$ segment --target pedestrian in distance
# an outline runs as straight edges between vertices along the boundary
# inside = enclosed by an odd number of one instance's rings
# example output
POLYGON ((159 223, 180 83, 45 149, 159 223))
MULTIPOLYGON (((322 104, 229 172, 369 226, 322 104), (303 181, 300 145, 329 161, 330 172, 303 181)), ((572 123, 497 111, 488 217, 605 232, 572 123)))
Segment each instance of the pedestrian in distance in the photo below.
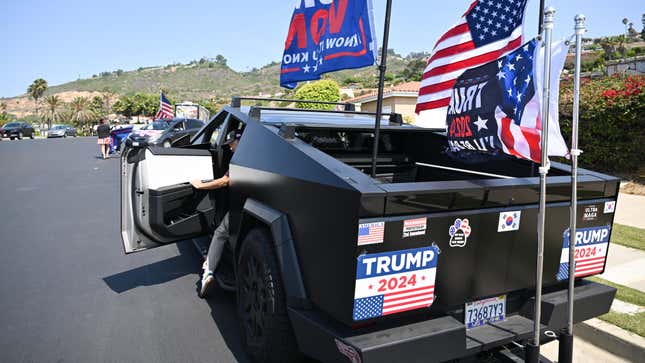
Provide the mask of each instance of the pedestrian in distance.
MULTIPOLYGON (((215 279, 214 274, 224 250, 227 244, 230 244, 229 237, 229 213, 227 212, 214 233, 208 250, 207 257, 202 267, 203 273, 198 295, 202 298, 206 298, 215 279)), ((199 180, 194 180, 190 182, 195 189, 202 190, 213 190, 223 188, 228 186, 230 181, 228 170, 223 177, 206 182, 199 180)), ((225 143, 229 146, 230 150, 234 153, 237 146, 242 135, 242 131, 231 131, 228 135, 225 143)))
POLYGON ((110 140, 110 127, 105 118, 100 118, 100 124, 97 128, 98 142, 103 159, 107 159, 109 154, 110 140))

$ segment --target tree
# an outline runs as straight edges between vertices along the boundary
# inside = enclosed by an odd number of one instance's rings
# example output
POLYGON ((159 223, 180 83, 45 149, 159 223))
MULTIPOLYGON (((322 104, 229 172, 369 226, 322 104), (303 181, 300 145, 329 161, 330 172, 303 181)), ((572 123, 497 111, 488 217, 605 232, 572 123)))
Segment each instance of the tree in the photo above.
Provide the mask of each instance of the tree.
MULTIPOLYGON (((321 80, 314 82, 305 84, 298 88, 295 93, 295 99, 302 100, 309 100, 329 102, 338 102, 340 99, 340 92, 338 84, 332 80, 321 80)), ((296 108, 327 110, 334 109, 334 105, 315 104, 303 103, 296 103, 296 108)))
POLYGON ((402 78, 406 81, 420 81, 422 77, 424 70, 426 66, 426 61, 423 59, 413 59, 408 63, 404 69, 401 74, 402 78))
POLYGON ((135 113, 135 109, 132 97, 124 95, 124 96, 119 97, 119 99, 114 103, 113 108, 114 111, 128 118, 132 117, 135 113))
POLYGON ((36 115, 40 114, 39 113, 38 104, 38 100, 41 98, 48 87, 47 81, 41 78, 37 78, 39 79, 34 80, 32 84, 28 87, 27 92, 33 100, 34 98, 36 115))
POLYGON ((215 63, 219 64, 220 65, 226 66, 227 64, 227 60, 223 55, 219 54, 215 57, 215 63))
POLYGON ((154 94, 137 93, 133 96, 134 112, 135 114, 150 117, 155 115, 159 108, 159 96, 154 94))
POLYGON ((0 126, 15 119, 15 115, 7 113, 6 111, 7 107, 7 103, 2 102, 1 104, 0 102, 0 126))
POLYGON ((112 104, 112 100, 116 94, 113 90, 108 87, 104 87, 102 91, 104 102, 106 115, 108 115, 112 112, 111 105, 112 104))
POLYGON ((44 100, 45 102, 44 120, 48 123, 48 128, 51 128, 52 124, 60 122, 63 118, 61 107, 63 106, 63 102, 58 95, 47 96, 44 100))
POLYGON ((91 100, 89 106, 90 111, 96 116, 99 117, 103 117, 106 115, 105 108, 104 98, 101 96, 94 96, 91 100))
POLYGON ((95 120, 95 115, 90 109, 90 102, 88 98, 84 97, 76 97, 70 102, 71 118, 72 122, 76 125, 83 127, 95 120))

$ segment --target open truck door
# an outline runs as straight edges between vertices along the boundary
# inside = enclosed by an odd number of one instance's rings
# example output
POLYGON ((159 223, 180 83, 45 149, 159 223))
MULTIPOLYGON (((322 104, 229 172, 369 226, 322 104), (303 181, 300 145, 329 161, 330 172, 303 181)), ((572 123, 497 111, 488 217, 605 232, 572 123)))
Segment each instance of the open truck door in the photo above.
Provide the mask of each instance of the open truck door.
POLYGON ((197 179, 204 180, 213 179, 213 156, 209 150, 174 148, 148 147, 150 148, 128 148, 121 157, 121 233, 125 254, 137 252, 188 239, 194 237, 208 234, 212 228, 215 212, 215 206, 207 191, 201 191, 193 188, 189 181, 197 179))

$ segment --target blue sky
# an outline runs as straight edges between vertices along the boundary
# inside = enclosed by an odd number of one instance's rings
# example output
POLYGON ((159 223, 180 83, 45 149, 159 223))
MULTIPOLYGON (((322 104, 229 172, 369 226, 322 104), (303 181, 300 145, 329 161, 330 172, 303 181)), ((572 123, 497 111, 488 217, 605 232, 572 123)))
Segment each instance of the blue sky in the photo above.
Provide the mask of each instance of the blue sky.
MULTIPOLYGON (((131 70, 143 66, 161 65, 223 54, 232 68, 239 71, 249 70, 280 59, 294 0, 261 1, 257 0, 185 0, 180 2, 165 0, 116 0, 108 1, 66 0, 55 1, 33 0, 3 0, 0 6, 0 98, 22 94, 34 79, 41 77, 54 85, 117 69, 131 70)), ((439 35, 453 25, 467 8, 472 0, 394 0, 389 47, 404 55, 412 51, 428 51, 439 35)), ((645 10, 642 0, 554 0, 546 2, 557 9, 555 34, 560 37, 572 33, 574 14, 583 13, 587 16, 588 35, 593 37, 624 32, 621 18, 628 17, 638 31, 642 30, 641 17, 645 10)), ((526 27, 528 36, 536 35, 539 0, 529 0, 526 27)), ((378 38, 382 37, 385 0, 374 0, 378 38)))

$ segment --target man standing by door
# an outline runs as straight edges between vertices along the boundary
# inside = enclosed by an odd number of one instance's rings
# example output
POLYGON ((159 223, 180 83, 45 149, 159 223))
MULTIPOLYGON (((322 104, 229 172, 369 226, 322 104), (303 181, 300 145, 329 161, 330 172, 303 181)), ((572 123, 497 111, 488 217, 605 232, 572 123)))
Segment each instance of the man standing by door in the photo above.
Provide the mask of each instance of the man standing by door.
MULTIPOLYGON (((203 273, 199 290, 199 297, 205 298, 213 285, 214 279, 213 273, 216 269, 225 247, 229 242, 229 213, 227 212, 217 228, 214 232, 208 252, 206 260, 203 265, 203 273)), ((196 190, 213 190, 222 188, 228 186, 230 181, 228 169, 224 176, 207 182, 203 182, 199 180, 194 180, 190 182, 196 190)), ((225 143, 229 146, 230 150, 234 153, 237 146, 242 135, 241 131, 232 131, 227 136, 225 143)))

